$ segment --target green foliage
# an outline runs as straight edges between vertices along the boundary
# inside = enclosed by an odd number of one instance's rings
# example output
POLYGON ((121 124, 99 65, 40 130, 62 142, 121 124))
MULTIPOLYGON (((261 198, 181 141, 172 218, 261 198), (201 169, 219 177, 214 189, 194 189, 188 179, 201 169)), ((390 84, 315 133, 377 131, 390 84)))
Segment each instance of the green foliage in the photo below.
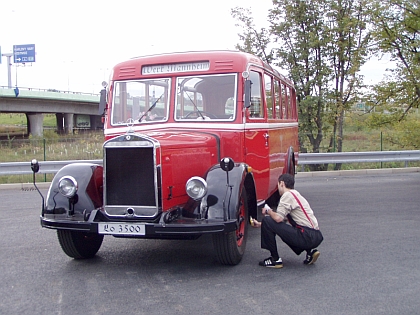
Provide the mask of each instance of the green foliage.
POLYGON ((376 107, 376 112, 381 112, 385 115, 391 112, 393 115, 390 117, 382 118, 383 122, 394 120, 401 120, 409 113, 412 108, 419 108, 420 102, 420 7, 418 0, 384 0, 380 1, 375 1, 372 9, 373 35, 376 43, 377 53, 382 54, 387 53, 396 64, 395 69, 389 70, 388 75, 384 81, 374 87, 370 93, 366 97, 370 105, 376 107))
MULTIPOLYGON (((371 122, 380 117, 384 117, 387 115, 377 115, 373 113, 362 114, 349 112, 345 115, 344 124, 343 152, 353 152, 376 151, 384 150, 385 151, 416 150, 420 148, 420 116, 414 113, 402 121, 395 121, 390 125, 376 125, 371 122)), ((329 142, 324 139, 320 145, 320 152, 326 152, 330 151, 329 142)), ((304 134, 299 135, 304 142, 300 145, 306 146, 309 138, 304 134)), ((358 165, 352 167, 364 168, 358 165)), ((305 153, 305 150, 300 151, 305 153)))
POLYGON ((269 33, 264 27, 259 31, 257 31, 253 20, 251 10, 248 8, 243 8, 237 7, 231 10, 232 16, 242 23, 235 26, 241 27, 243 32, 238 34, 239 38, 243 44, 237 44, 236 49, 250 53, 259 57, 268 63, 271 63, 273 59, 273 55, 272 51, 268 51, 268 46, 270 42, 269 33))
MULTIPOLYGON (((378 144, 378 134, 366 136, 366 132, 380 133, 381 150, 384 140, 388 145, 388 150, 419 149, 419 116, 413 114, 413 109, 418 109, 420 100, 420 5, 418 0, 273 0, 273 6, 268 16, 271 26, 269 30, 256 31, 250 10, 238 8, 232 11, 233 17, 237 19, 244 33, 238 36, 242 42, 237 48, 262 56, 269 56, 268 60, 286 70, 295 85, 299 103, 299 138, 301 152, 320 152, 353 150, 366 151, 378 144), (372 53, 380 54, 389 54, 397 66, 389 74, 383 82, 366 90, 358 71, 372 53), (360 115, 355 105, 362 102, 370 112, 360 115), (343 141, 351 141, 351 145, 345 145, 343 141)), ((317 166, 321 169, 325 166, 317 166)))
POLYGON ((419 117, 415 117, 414 115, 409 115, 405 120, 401 121, 394 125, 395 132, 392 137, 389 138, 390 142, 394 143, 403 149, 411 149, 420 150, 420 122, 419 117))
POLYGON ((368 116, 366 120, 366 125, 371 128, 379 128, 387 132, 386 141, 396 146, 401 150, 410 150, 414 149, 416 150, 420 149, 420 122, 419 115, 414 113, 410 115, 406 116, 402 120, 397 118, 401 116, 401 111, 395 110, 397 111, 386 114, 382 113, 373 113, 368 116))
POLYGON ((343 128, 343 121, 345 112, 355 101, 355 91, 360 83, 358 71, 367 58, 369 33, 366 29, 367 14, 366 7, 367 0, 297 0, 293 1, 279 0, 273 0, 273 7, 270 11, 268 16, 271 26, 268 34, 264 29, 256 31, 250 11, 237 8, 231 14, 239 21, 244 33, 239 37, 243 44, 236 46, 242 50, 261 55, 261 51, 267 50, 270 44, 268 40, 272 37, 276 46, 270 50, 269 56, 274 58, 273 63, 288 71, 291 78, 294 82, 299 102, 300 136, 300 143, 306 143, 302 137, 308 137, 310 148, 304 146, 300 149, 318 153, 325 136, 330 137, 328 148, 332 150, 337 145, 338 151, 342 150, 343 128))

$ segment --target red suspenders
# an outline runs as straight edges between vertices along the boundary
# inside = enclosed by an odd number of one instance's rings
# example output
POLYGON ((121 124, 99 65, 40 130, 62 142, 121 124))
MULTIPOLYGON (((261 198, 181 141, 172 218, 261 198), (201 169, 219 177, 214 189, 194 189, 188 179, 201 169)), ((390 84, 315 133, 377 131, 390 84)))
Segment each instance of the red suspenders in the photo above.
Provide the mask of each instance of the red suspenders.
POLYGON ((308 220, 312 226, 313 229, 315 229, 315 228, 312 222, 307 213, 302 205, 300 201, 294 193, 290 190, 288 191, 291 193, 298 203, 300 207, 304 213, 308 220))

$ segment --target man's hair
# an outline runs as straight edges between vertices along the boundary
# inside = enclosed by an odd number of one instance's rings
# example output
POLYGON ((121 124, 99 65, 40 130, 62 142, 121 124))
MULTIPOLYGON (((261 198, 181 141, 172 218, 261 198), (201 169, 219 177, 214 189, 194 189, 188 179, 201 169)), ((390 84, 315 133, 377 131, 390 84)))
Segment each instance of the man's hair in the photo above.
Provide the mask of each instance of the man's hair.
POLYGON ((293 189, 294 189, 294 186, 295 182, 294 178, 291 174, 287 173, 280 175, 278 179, 278 182, 283 181, 286 187, 286 188, 293 189))

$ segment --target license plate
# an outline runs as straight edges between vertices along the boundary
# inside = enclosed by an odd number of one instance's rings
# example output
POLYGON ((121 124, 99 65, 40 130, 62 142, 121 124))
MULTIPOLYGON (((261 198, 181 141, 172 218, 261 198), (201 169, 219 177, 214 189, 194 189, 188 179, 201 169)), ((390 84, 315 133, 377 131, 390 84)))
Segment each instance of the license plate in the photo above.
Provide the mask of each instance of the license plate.
POLYGON ((98 228, 98 233, 101 234, 126 235, 145 235, 145 226, 144 224, 122 223, 99 223, 98 228))

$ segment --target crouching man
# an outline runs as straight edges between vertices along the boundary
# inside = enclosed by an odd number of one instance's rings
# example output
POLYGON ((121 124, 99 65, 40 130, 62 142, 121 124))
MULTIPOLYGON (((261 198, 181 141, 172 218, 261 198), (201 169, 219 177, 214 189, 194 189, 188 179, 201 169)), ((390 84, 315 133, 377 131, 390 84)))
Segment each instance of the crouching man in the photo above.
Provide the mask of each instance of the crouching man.
POLYGON ((299 192, 294 189, 294 177, 289 174, 282 174, 278 180, 278 190, 281 197, 276 211, 274 211, 267 205, 262 209, 263 215, 262 223, 256 220, 251 218, 251 225, 254 227, 261 227, 261 247, 270 251, 271 256, 258 263, 261 266, 275 268, 283 268, 282 260, 279 256, 276 241, 276 234, 298 255, 306 250, 306 258, 303 263, 306 265, 310 265, 316 262, 321 253, 316 249, 323 240, 323 236, 319 229, 318 222, 308 202, 299 192))

